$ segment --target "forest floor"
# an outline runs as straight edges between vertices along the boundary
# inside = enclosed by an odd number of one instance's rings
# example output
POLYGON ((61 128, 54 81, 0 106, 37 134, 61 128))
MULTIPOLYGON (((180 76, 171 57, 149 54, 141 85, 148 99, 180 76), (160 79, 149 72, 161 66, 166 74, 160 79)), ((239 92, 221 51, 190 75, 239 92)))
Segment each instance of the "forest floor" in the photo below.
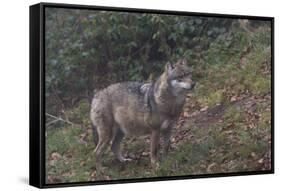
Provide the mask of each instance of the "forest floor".
POLYGON ((269 126, 262 127, 260 123, 267 123, 269 119, 269 114, 264 113, 262 117, 260 111, 270 111, 271 96, 268 94, 263 96, 246 95, 231 102, 227 105, 218 104, 210 108, 206 107, 194 112, 187 106, 181 116, 176 127, 174 128, 171 140, 171 150, 168 155, 167 159, 160 163, 160 167, 156 170, 151 168, 149 160, 149 137, 145 136, 140 138, 126 138, 123 142, 123 151, 125 155, 134 159, 133 161, 125 163, 118 162, 110 151, 106 152, 104 156, 103 165, 107 167, 102 177, 97 177, 93 152, 94 146, 91 129, 83 130, 74 126, 62 129, 57 132, 50 131, 51 138, 57 139, 55 144, 56 149, 47 149, 47 168, 49 169, 47 179, 48 183, 83 181, 125 179, 136 178, 166 176, 174 176, 202 174, 271 170, 271 136, 269 126), (244 126, 236 122, 237 121, 248 125, 244 126))

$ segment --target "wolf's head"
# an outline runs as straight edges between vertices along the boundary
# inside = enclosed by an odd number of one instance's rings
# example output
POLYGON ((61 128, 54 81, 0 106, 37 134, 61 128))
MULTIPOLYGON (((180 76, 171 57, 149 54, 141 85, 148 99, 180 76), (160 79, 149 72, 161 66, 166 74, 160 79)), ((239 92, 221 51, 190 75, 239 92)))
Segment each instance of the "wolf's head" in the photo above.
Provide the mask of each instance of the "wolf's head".
POLYGON ((196 83, 192 80, 192 69, 189 67, 187 65, 185 60, 181 59, 182 60, 179 60, 174 64, 173 65, 169 62, 166 64, 164 74, 166 77, 167 83, 168 83, 172 93, 176 96, 182 93, 186 93, 188 91, 192 90, 195 86, 196 83))

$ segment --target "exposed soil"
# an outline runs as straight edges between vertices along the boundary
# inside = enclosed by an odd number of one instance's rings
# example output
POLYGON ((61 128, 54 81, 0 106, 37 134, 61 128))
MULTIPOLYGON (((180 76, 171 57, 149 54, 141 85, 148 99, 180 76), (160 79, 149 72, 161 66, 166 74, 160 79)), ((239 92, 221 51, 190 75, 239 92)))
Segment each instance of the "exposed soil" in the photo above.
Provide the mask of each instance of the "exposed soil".
MULTIPOLYGON (((187 129, 184 127, 193 126, 199 128, 207 128, 223 122, 223 116, 227 107, 236 106, 241 108, 250 116, 249 120, 254 120, 259 117, 257 113, 257 104, 259 103, 266 102, 270 110, 271 102, 271 97, 270 93, 263 96, 249 95, 244 95, 236 98, 228 105, 218 104, 213 107, 209 108, 203 108, 199 111, 194 112, 190 114, 183 112, 178 121, 177 126, 174 130, 172 137, 172 143, 177 145, 186 142, 184 141, 181 143, 182 140, 190 140, 190 137, 192 137, 189 132, 191 127, 187 129)), ((172 149, 176 145, 172 145, 172 149)))

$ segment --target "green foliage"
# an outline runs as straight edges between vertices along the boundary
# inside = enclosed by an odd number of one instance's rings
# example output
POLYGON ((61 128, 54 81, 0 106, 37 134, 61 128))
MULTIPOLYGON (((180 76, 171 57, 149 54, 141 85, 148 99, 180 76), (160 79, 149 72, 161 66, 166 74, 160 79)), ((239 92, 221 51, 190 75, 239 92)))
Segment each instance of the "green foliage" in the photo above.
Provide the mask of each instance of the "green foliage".
POLYGON ((212 106, 218 103, 228 103, 233 98, 239 97, 243 93, 248 92, 259 95, 263 95, 271 92, 271 76, 268 75, 270 71, 271 55, 270 32, 267 27, 263 28, 258 28, 255 33, 243 30, 234 24, 229 33, 223 34, 217 37, 215 41, 213 41, 208 49, 202 53, 203 61, 201 61, 195 66, 200 84, 199 82, 196 88, 195 96, 202 107, 207 106, 212 106))
POLYGON ((191 65, 195 64, 193 49, 199 52, 207 49, 213 40, 222 34, 226 33, 229 29, 233 20, 229 19, 185 16, 172 16, 153 14, 127 13, 104 11, 74 10, 68 9, 46 8, 46 83, 47 109, 51 113, 58 113, 61 108, 67 108, 71 107, 82 98, 91 98, 93 95, 93 90, 102 88, 114 82, 135 80, 140 81, 146 81, 150 75, 154 75, 158 76, 166 62, 179 58, 187 58, 191 65))
POLYGON ((90 111, 90 105, 88 101, 88 100, 83 99, 85 100, 81 100, 77 105, 77 106, 72 109, 68 111, 67 110, 67 115, 70 121, 71 121, 77 124, 80 124, 86 127, 90 127, 90 119, 89 115, 90 111))

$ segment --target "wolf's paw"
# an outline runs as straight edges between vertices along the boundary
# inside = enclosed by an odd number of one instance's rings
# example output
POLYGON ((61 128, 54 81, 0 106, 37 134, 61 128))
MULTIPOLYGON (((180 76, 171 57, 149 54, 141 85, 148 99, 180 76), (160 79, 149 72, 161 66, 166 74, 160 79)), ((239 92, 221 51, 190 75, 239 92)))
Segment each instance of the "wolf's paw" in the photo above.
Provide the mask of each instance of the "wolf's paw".
POLYGON ((160 163, 158 162, 155 163, 155 165, 154 163, 152 167, 154 171, 158 171, 160 167, 160 163))
POLYGON ((96 174, 97 178, 101 178, 105 173, 106 175, 106 173, 108 169, 108 167, 100 166, 98 167, 96 167, 96 174))
POLYGON ((151 160, 151 165, 153 169, 154 170, 158 170, 160 166, 160 165, 159 161, 155 160, 151 160))

